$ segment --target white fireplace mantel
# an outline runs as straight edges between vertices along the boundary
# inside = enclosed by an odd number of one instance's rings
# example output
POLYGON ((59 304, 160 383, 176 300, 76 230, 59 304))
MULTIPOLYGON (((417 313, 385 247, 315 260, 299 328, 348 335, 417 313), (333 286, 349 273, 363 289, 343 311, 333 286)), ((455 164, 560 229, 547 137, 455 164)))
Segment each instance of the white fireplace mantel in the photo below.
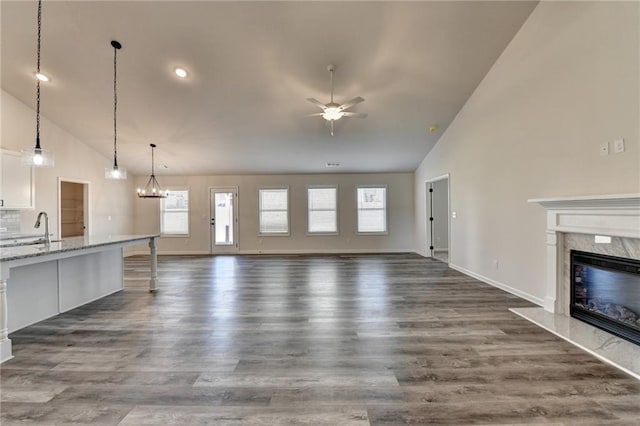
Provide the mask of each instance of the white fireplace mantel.
POLYGON ((618 194, 570 197, 530 199, 529 203, 537 203, 546 208, 547 212, 546 239, 547 250, 546 255, 546 283, 544 305, 545 311, 556 312, 556 298, 563 279, 562 238, 559 238, 559 233, 574 233, 640 239, 640 193, 638 194, 618 194))

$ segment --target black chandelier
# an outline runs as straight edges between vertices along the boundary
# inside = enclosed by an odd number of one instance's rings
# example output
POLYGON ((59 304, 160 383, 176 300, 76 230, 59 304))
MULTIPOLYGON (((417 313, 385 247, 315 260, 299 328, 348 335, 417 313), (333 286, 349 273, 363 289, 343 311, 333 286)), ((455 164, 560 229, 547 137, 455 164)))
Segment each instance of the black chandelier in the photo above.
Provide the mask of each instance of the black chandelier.
POLYGON ((151 174, 149 179, 147 183, 144 188, 137 188, 137 194, 139 198, 165 198, 168 196, 169 190, 162 190, 155 176, 154 171, 154 150, 157 146, 154 144, 150 144, 152 152, 151 174))

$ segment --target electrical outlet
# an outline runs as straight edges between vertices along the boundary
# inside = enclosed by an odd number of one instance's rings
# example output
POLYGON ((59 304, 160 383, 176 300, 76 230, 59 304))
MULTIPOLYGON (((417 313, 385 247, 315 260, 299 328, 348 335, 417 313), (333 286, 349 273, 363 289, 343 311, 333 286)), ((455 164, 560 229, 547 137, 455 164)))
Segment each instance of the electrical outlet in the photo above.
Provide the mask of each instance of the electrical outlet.
POLYGON ((457 218, 457 213, 456 211, 452 211, 451 215, 453 219, 457 218))
POLYGON ((614 153, 623 153, 625 149, 624 146, 624 139, 620 138, 622 139, 615 140, 613 143, 614 148, 614 153))
POLYGON ((605 156, 609 155, 609 145, 608 143, 604 143, 600 145, 600 149, 599 151, 601 156, 605 156))

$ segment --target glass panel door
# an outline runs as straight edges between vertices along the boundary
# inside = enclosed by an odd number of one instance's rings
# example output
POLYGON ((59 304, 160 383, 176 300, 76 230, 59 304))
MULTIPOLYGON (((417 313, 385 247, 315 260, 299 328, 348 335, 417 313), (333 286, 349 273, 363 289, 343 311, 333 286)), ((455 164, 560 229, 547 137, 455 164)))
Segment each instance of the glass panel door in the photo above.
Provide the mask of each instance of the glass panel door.
POLYGON ((237 242, 237 188, 212 188, 210 196, 211 206, 211 249, 212 253, 220 253, 237 251, 238 247, 237 242))

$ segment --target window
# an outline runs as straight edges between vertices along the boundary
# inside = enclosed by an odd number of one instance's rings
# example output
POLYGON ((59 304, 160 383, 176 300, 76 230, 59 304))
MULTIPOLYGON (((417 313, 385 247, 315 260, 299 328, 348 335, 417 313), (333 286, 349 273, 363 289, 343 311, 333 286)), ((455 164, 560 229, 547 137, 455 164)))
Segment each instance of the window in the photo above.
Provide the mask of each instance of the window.
POLYGON ((337 234, 337 187, 313 187, 308 189, 307 193, 308 203, 308 233, 314 233, 337 234))
POLYGON ((188 190, 170 190, 167 197, 162 199, 160 204, 161 212, 161 235, 189 235, 189 194, 188 190))
POLYGON ((357 233, 387 233, 386 197, 386 187, 357 187, 357 233))
POLYGON ((259 189, 259 228, 260 234, 271 235, 289 235, 288 192, 288 188, 279 188, 275 189, 259 189))

